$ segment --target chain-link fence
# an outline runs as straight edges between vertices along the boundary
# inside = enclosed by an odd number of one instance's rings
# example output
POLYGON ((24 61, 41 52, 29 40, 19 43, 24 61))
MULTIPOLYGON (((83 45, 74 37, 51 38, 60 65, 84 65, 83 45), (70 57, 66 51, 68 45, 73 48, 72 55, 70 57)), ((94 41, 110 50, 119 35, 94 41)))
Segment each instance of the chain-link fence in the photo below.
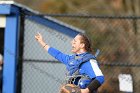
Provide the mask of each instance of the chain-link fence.
POLYGON ((123 17, 95 16, 73 16, 71 15, 66 17, 66 15, 64 18, 59 16, 60 17, 57 16, 58 19, 73 25, 82 29, 86 31, 87 35, 90 37, 93 42, 93 49, 94 51, 97 47, 98 48, 101 50, 101 53, 98 59, 102 65, 101 64, 101 68, 106 78, 106 80, 104 84, 100 89, 99 91, 102 93, 120 93, 119 88, 119 80, 118 78, 120 74, 128 74, 132 75, 133 81, 133 85, 134 93, 139 93, 140 89, 139 90, 140 83, 139 85, 140 80, 139 75, 140 65, 139 61, 140 59, 138 56, 140 53, 140 41, 139 43, 140 37, 140 27, 139 22, 140 24, 140 18, 138 17, 123 17))
MULTIPOLYGON (((68 24, 84 30, 85 32, 89 37, 92 41, 93 47, 93 53, 95 53, 96 49, 100 49, 101 53, 98 57, 98 61, 100 62, 102 71, 105 76, 105 82, 101 88, 100 86, 99 93, 124 93, 119 90, 119 78, 118 78, 120 74, 129 74, 132 76, 133 86, 133 93, 139 93, 140 80, 139 76, 140 74, 139 69, 140 71, 140 61, 139 63, 140 58, 138 56, 140 53, 140 27, 139 22, 140 24, 140 18, 138 17, 120 17, 98 16, 87 16, 75 15, 77 16, 71 15, 48 15, 54 17, 56 17, 55 18, 68 24)), ((43 34, 44 39, 47 43, 65 53, 70 54, 70 42, 72 38, 67 36, 52 29, 35 22, 34 21, 29 19, 29 17, 33 17, 35 15, 29 16, 25 15, 24 28, 24 36, 23 57, 22 80, 22 93, 58 93, 59 89, 61 85, 64 81, 66 71, 65 70, 65 66, 53 58, 45 51, 39 45, 36 41, 35 42, 34 36, 38 31, 43 34)))
MULTIPOLYGON (((98 58, 99 63, 100 61, 102 71, 105 76, 105 83, 99 88, 99 93, 123 93, 119 89, 120 80, 119 82, 119 76, 123 74, 128 74, 132 76, 132 81, 125 78, 126 82, 134 81, 132 83, 133 89, 133 93, 139 93, 140 80, 139 76, 140 74, 139 69, 140 71, 140 65, 139 61, 140 59, 138 56, 140 53, 140 24, 139 26, 140 21, 140 17, 131 17, 133 16, 125 17, 100 16, 94 16, 72 15, 55 15, 49 14, 51 15, 47 15, 55 18, 68 24, 81 29, 85 31, 85 32, 89 37, 92 41, 93 47, 93 55, 98 47, 101 52, 98 58)), ((63 83, 65 79, 65 66, 56 60, 52 57, 45 51, 40 46, 34 39, 34 35, 38 32, 42 33, 45 41, 52 46, 56 48, 65 53, 70 54, 70 42, 73 38, 61 33, 54 29, 48 27, 32 20, 32 17, 39 16, 43 17, 45 15, 27 15, 22 13, 23 18, 22 19, 23 25, 22 23, 23 28, 21 28, 21 33, 24 33, 23 38, 24 38, 21 46, 23 46, 23 51, 22 48, 19 52, 22 56, 18 58, 20 62, 22 58, 22 65, 19 71, 22 72, 21 82, 21 92, 24 93, 58 93, 60 87, 63 83)), ((16 55, 12 54, 8 49, 1 47, 7 52, 16 57, 16 55)), ((127 87, 127 85, 123 85, 127 87)))
POLYGON ((22 82, 22 93, 57 93, 59 90, 60 85, 62 84, 65 76, 65 69, 63 65, 58 62, 45 51, 36 41, 34 37, 39 31, 42 34, 45 41, 52 46, 59 49, 64 52, 69 53, 67 48, 71 49, 70 48, 70 44, 69 43, 72 38, 64 34, 59 32, 54 29, 50 28, 35 21, 31 19, 27 16, 26 18, 25 16, 25 20, 24 25, 25 23, 24 32, 24 41, 23 56, 24 60, 23 65, 22 82))

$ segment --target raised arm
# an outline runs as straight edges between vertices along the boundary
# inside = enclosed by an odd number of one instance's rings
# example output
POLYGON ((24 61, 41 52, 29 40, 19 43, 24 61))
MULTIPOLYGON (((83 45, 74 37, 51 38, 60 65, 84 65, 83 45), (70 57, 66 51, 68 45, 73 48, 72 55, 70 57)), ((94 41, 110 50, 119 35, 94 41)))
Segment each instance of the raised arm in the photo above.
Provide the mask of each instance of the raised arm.
POLYGON ((67 64, 67 63, 69 59, 69 55, 67 55, 54 48, 51 47, 46 43, 44 41, 41 34, 39 32, 36 36, 35 34, 35 39, 39 42, 44 49, 47 50, 48 53, 55 58, 61 62, 65 64, 67 64))
POLYGON ((35 39, 39 42, 44 49, 48 51, 50 47, 49 45, 45 43, 43 39, 41 34, 39 32, 36 36, 35 34, 35 39))

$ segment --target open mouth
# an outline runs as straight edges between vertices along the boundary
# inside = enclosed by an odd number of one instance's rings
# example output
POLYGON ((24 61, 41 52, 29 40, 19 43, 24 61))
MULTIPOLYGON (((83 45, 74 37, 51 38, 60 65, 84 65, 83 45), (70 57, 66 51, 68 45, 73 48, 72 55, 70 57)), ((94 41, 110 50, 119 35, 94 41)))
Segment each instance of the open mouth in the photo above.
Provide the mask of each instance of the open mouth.
POLYGON ((72 49, 75 49, 74 45, 73 47, 72 45, 72 49))

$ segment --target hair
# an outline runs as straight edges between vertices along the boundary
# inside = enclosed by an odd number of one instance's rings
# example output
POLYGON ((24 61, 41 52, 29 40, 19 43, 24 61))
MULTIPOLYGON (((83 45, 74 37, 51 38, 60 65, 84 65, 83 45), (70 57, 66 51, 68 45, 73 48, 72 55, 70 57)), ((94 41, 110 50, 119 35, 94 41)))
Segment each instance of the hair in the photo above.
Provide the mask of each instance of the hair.
POLYGON ((85 50, 88 52, 92 52, 91 43, 90 39, 84 34, 82 33, 77 34, 81 36, 81 43, 84 43, 85 45, 85 50))

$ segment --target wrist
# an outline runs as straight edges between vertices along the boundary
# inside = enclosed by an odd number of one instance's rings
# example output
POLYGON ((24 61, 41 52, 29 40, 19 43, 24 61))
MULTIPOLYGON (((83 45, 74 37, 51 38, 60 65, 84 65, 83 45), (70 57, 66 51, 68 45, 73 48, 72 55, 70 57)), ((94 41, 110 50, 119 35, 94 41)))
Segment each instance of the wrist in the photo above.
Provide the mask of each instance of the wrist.
POLYGON ((44 48, 48 45, 45 43, 43 47, 44 48))
POLYGON ((44 47, 46 44, 44 41, 40 41, 40 44, 44 47))

